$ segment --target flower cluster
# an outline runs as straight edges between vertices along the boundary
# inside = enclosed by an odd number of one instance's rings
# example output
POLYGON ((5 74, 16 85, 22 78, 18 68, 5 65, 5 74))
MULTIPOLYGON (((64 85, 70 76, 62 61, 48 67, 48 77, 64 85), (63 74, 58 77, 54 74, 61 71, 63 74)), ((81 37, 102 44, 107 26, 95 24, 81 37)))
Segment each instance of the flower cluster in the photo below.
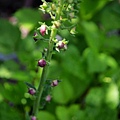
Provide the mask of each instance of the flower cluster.
POLYGON ((52 97, 50 92, 52 88, 58 85, 60 81, 58 80, 47 80, 50 82, 46 83, 47 79, 47 70, 49 67, 50 62, 54 51, 59 52, 67 50, 68 39, 67 41, 66 38, 63 38, 59 35, 58 35, 58 31, 61 30, 65 29, 69 31, 71 35, 75 33, 75 24, 73 24, 72 19, 74 19, 76 16, 77 10, 75 9, 78 4, 78 2, 81 0, 56 0, 53 2, 47 2, 44 0, 42 0, 43 4, 41 5, 40 6, 39 10, 46 14, 46 13, 50 15, 51 20, 51 24, 49 26, 44 22, 38 22, 40 26, 37 28, 33 36, 34 41, 36 42, 39 40, 48 42, 48 49, 44 48, 42 53, 42 57, 38 60, 37 65, 41 68, 43 69, 41 78, 39 84, 39 86, 37 90, 29 84, 26 84, 29 86, 28 93, 32 95, 36 95, 35 103, 33 107, 33 111, 32 115, 31 120, 36 120, 36 115, 40 107, 42 106, 41 103, 43 104, 46 102, 50 102, 52 97), (45 101, 43 102, 42 103, 42 98, 45 101), (60 39, 57 37, 60 36, 60 39), (65 23, 68 22, 68 24, 65 23), (40 88, 42 87, 43 89, 40 88))

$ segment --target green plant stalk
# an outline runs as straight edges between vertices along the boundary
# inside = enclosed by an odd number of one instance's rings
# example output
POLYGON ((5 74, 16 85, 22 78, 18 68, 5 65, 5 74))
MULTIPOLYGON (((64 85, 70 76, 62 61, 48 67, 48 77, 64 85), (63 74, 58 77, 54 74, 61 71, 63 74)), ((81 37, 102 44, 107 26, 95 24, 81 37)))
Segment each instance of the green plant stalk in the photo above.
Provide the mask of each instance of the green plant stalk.
MULTIPOLYGON (((40 81, 37 92, 36 98, 34 102, 32 115, 35 116, 37 116, 38 111, 40 106, 39 107, 41 98, 44 88, 44 85, 47 78, 47 73, 49 68, 49 64, 47 65, 43 68, 43 69, 40 81)), ((52 28, 52 30, 51 31, 49 43, 48 48, 47 55, 46 59, 48 63, 50 63, 52 56, 53 49, 54 45, 53 39, 54 39, 57 33, 57 31, 58 27, 57 29, 53 23, 52 28)), ((55 21, 60 20, 60 17, 62 9, 63 3, 62 5, 62 0, 60 0, 59 3, 59 7, 57 12, 55 21)))

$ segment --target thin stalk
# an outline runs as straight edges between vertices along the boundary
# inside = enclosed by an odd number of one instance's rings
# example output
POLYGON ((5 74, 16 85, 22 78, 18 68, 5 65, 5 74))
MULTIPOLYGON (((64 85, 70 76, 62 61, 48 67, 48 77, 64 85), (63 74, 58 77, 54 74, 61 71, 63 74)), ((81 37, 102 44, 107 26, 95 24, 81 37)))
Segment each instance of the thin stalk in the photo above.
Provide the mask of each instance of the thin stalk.
MULTIPOLYGON (((44 85, 47 78, 48 68, 49 70, 49 65, 46 65, 43 69, 40 81, 37 92, 36 98, 34 102, 32 115, 35 116, 37 116, 38 111, 40 106, 39 107, 41 98, 44 88, 44 85)), ((54 39, 57 33, 57 29, 53 23, 52 28, 52 30, 51 31, 49 43, 48 48, 47 55, 46 59, 48 63, 50 63, 52 56, 53 49, 54 45, 53 39, 54 39)), ((60 17, 62 9, 62 0, 60 0, 59 3, 59 7, 56 13, 57 13, 56 16, 56 20, 55 18, 56 21, 61 19, 60 18, 60 17)))

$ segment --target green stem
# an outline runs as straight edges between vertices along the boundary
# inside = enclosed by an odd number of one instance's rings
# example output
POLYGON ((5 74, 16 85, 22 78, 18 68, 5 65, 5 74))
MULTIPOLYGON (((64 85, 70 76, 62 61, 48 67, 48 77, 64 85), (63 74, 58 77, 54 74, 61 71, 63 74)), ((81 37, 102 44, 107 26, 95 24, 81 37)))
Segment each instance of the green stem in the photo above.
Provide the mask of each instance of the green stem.
MULTIPOLYGON (((49 67, 49 65, 46 65, 43 69, 42 74, 38 88, 36 98, 34 102, 33 109, 33 113, 32 114, 33 116, 37 116, 38 111, 40 106, 39 106, 42 94, 44 89, 44 85, 47 78, 47 74, 49 67)), ((53 23, 52 28, 52 30, 51 31, 49 43, 48 48, 47 55, 46 59, 48 63, 50 63, 52 56, 53 49, 54 45, 53 39, 54 39, 57 33, 57 29, 53 23)), ((56 20, 55 18, 56 21, 60 19, 60 17, 62 9, 62 0, 60 0, 59 3, 59 7, 57 11, 56 12, 56 20)))

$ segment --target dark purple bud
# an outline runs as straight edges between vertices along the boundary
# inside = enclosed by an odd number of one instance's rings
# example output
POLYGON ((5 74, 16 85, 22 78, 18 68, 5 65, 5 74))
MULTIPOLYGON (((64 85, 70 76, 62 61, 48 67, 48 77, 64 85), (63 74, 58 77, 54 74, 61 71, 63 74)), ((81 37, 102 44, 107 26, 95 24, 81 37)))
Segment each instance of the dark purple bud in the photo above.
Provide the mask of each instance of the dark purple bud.
POLYGON ((37 120, 36 117, 37 116, 31 116, 31 120, 37 120))
POLYGON ((36 92, 37 91, 33 88, 29 88, 28 93, 32 95, 34 95, 36 92))
POLYGON ((66 43, 62 41, 58 41, 56 44, 56 49, 59 53, 60 51, 61 50, 66 50, 67 48, 67 44, 66 43))
POLYGON ((39 35, 35 32, 33 38, 35 42, 39 39, 35 38, 39 35))
POLYGON ((52 87, 54 87, 58 85, 59 81, 57 80, 53 80, 51 84, 52 87))
POLYGON ((41 32, 42 36, 44 36, 46 32, 46 25, 41 25, 40 30, 40 34, 41 32))
POLYGON ((59 49, 63 49, 65 45, 62 41, 59 41, 57 45, 58 50, 59 49))
POLYGON ((47 95, 45 99, 48 103, 49 102, 51 101, 51 96, 49 95, 47 95))
POLYGON ((38 61, 38 66, 43 67, 47 66, 46 65, 46 61, 43 59, 42 59, 38 61))

